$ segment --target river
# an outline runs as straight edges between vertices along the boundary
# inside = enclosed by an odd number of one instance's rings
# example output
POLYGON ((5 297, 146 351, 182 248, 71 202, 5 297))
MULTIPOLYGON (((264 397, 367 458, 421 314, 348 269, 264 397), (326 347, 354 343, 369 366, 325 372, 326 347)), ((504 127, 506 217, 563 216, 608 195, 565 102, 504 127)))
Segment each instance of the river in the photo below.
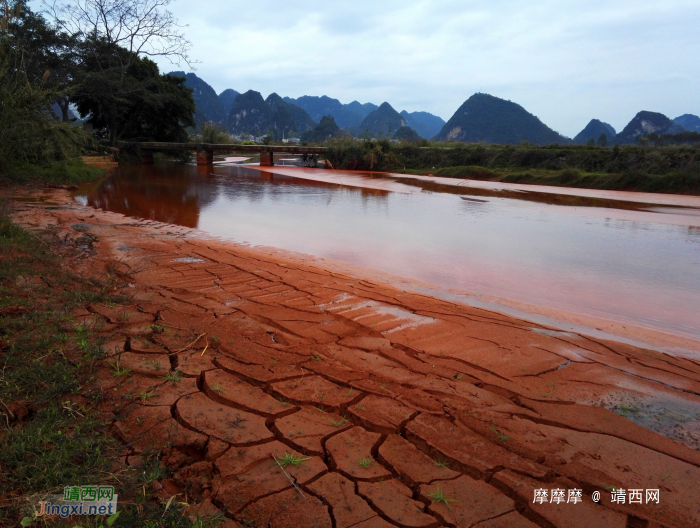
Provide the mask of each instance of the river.
POLYGON ((76 199, 84 204, 132 216, 191 227, 240 243, 277 248, 374 270, 414 283, 415 288, 460 299, 471 304, 539 317, 579 323, 602 332, 607 321, 618 329, 632 326, 700 342, 700 198, 572 190, 453 181, 449 182, 389 175, 275 167, 263 169, 224 163, 208 167, 170 163, 122 166, 100 183, 77 191, 76 199))

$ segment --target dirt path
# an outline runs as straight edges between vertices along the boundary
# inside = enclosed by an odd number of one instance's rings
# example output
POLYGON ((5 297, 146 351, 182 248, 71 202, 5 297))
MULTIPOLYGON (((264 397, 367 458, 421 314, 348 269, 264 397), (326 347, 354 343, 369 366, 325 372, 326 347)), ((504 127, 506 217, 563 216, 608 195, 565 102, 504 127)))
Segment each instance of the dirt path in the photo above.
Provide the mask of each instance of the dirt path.
POLYGON ((127 307, 87 306, 81 317, 83 324, 98 324, 112 361, 132 372, 117 378, 107 362, 99 376, 115 433, 124 441, 124 463, 137 466, 145 452, 156 449, 175 476, 163 484, 163 494, 185 493, 206 512, 224 511, 230 526, 317 527, 348 528, 474 526, 482 528, 700 526, 700 364, 690 360, 540 327, 495 313, 411 293, 242 246, 207 239, 188 229, 132 219, 79 206, 62 191, 53 191, 48 202, 17 201, 16 219, 24 225, 85 246, 85 258, 75 266, 86 274, 99 274, 109 265, 129 281, 133 302, 127 307), (660 504, 611 503, 611 488, 634 490, 659 489, 660 504), (582 490, 582 503, 550 503, 551 490, 582 490), (269 455, 288 461, 285 470, 302 491, 297 491, 269 455), (546 503, 533 503, 536 488, 549 491, 546 503), (601 491, 602 505, 591 501, 593 492, 601 491))

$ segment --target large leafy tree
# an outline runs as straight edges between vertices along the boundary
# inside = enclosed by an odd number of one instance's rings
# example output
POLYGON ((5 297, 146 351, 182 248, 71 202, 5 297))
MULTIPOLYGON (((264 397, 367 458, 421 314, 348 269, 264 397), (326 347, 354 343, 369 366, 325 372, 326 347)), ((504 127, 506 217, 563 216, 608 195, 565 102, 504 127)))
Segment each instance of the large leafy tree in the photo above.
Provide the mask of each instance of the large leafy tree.
POLYGON ((8 51, 8 63, 13 69, 26 75, 29 82, 34 85, 42 85, 52 91, 60 109, 62 120, 67 122, 71 88, 75 81, 77 57, 75 51, 77 41, 73 36, 50 25, 43 16, 32 11, 25 0, 17 0, 8 9, 15 15, 8 19, 6 31, 11 44, 8 51))
POLYGON ((78 85, 74 98, 80 112, 86 112, 90 121, 107 131, 112 145, 121 139, 139 139, 146 138, 164 140, 183 136, 186 127, 191 126, 194 107, 191 94, 181 81, 168 76, 161 76, 157 67, 150 57, 165 57, 174 62, 191 63, 188 54, 190 43, 186 39, 178 22, 167 8, 171 0, 53 0, 45 0, 44 5, 53 16, 56 26, 77 39, 80 59, 78 85))
POLYGON ((160 75, 157 64, 146 57, 139 57, 124 48, 111 46, 103 41, 84 44, 90 51, 80 53, 84 60, 81 66, 81 81, 74 94, 74 100, 81 115, 86 115, 96 128, 107 130, 113 145, 118 140, 142 141, 147 140, 170 141, 184 141, 187 137, 186 127, 194 127, 195 105, 191 90, 184 85, 185 79, 167 75, 160 75), (127 64, 126 69, 122 69, 122 64, 127 64))

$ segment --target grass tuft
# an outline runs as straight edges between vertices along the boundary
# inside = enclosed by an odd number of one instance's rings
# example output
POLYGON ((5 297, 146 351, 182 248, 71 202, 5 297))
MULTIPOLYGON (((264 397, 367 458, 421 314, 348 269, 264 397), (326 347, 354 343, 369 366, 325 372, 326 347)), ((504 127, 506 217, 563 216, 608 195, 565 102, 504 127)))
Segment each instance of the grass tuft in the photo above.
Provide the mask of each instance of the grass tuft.
POLYGON ((428 493, 428 498, 429 496, 434 503, 441 503, 445 504, 449 508, 451 508, 450 503, 453 502, 458 502, 454 499, 451 499, 446 497, 443 491, 438 487, 432 492, 428 493))
POLYGON ((289 466, 298 467, 310 458, 297 456, 292 453, 285 453, 281 457, 277 457, 278 463, 279 461, 280 466, 285 467, 289 466))

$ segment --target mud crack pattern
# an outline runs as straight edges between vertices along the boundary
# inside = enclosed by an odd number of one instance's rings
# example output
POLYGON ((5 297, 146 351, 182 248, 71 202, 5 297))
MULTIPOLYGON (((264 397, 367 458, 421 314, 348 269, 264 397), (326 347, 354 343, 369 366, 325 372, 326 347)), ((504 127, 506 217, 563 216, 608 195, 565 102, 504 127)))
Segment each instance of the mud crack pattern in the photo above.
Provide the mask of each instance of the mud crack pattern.
POLYGON ((637 412, 657 412, 656 400, 686 411, 700 409, 700 363, 634 347, 540 328, 510 317, 397 290, 384 285, 335 273, 312 263, 218 241, 196 238, 192 231, 161 224, 137 221, 71 204, 55 209, 24 201, 17 218, 64 240, 91 235, 91 251, 75 267, 90 274, 115 265, 129 282, 130 305, 114 308, 90 305, 75 315, 80 323, 93 325, 107 340, 108 357, 97 379, 107 397, 104 412, 113 414, 113 432, 124 442, 123 462, 138 467, 145 452, 156 451, 175 476, 162 484, 168 495, 184 493, 206 512, 224 512, 228 526, 361 528, 458 526, 479 528, 700 526, 696 484, 700 481, 697 420, 678 421, 676 430, 637 426, 627 404, 628 415, 606 409, 603 402, 638 402, 637 412), (660 488, 662 505, 611 504, 606 488, 660 488), (532 504, 535 488, 583 489, 582 504, 532 504), (285 471, 304 494, 298 492, 270 455, 285 463, 285 471), (604 491, 601 505, 590 500, 594 490, 604 491), (130 371, 115 378, 114 363, 130 371))

